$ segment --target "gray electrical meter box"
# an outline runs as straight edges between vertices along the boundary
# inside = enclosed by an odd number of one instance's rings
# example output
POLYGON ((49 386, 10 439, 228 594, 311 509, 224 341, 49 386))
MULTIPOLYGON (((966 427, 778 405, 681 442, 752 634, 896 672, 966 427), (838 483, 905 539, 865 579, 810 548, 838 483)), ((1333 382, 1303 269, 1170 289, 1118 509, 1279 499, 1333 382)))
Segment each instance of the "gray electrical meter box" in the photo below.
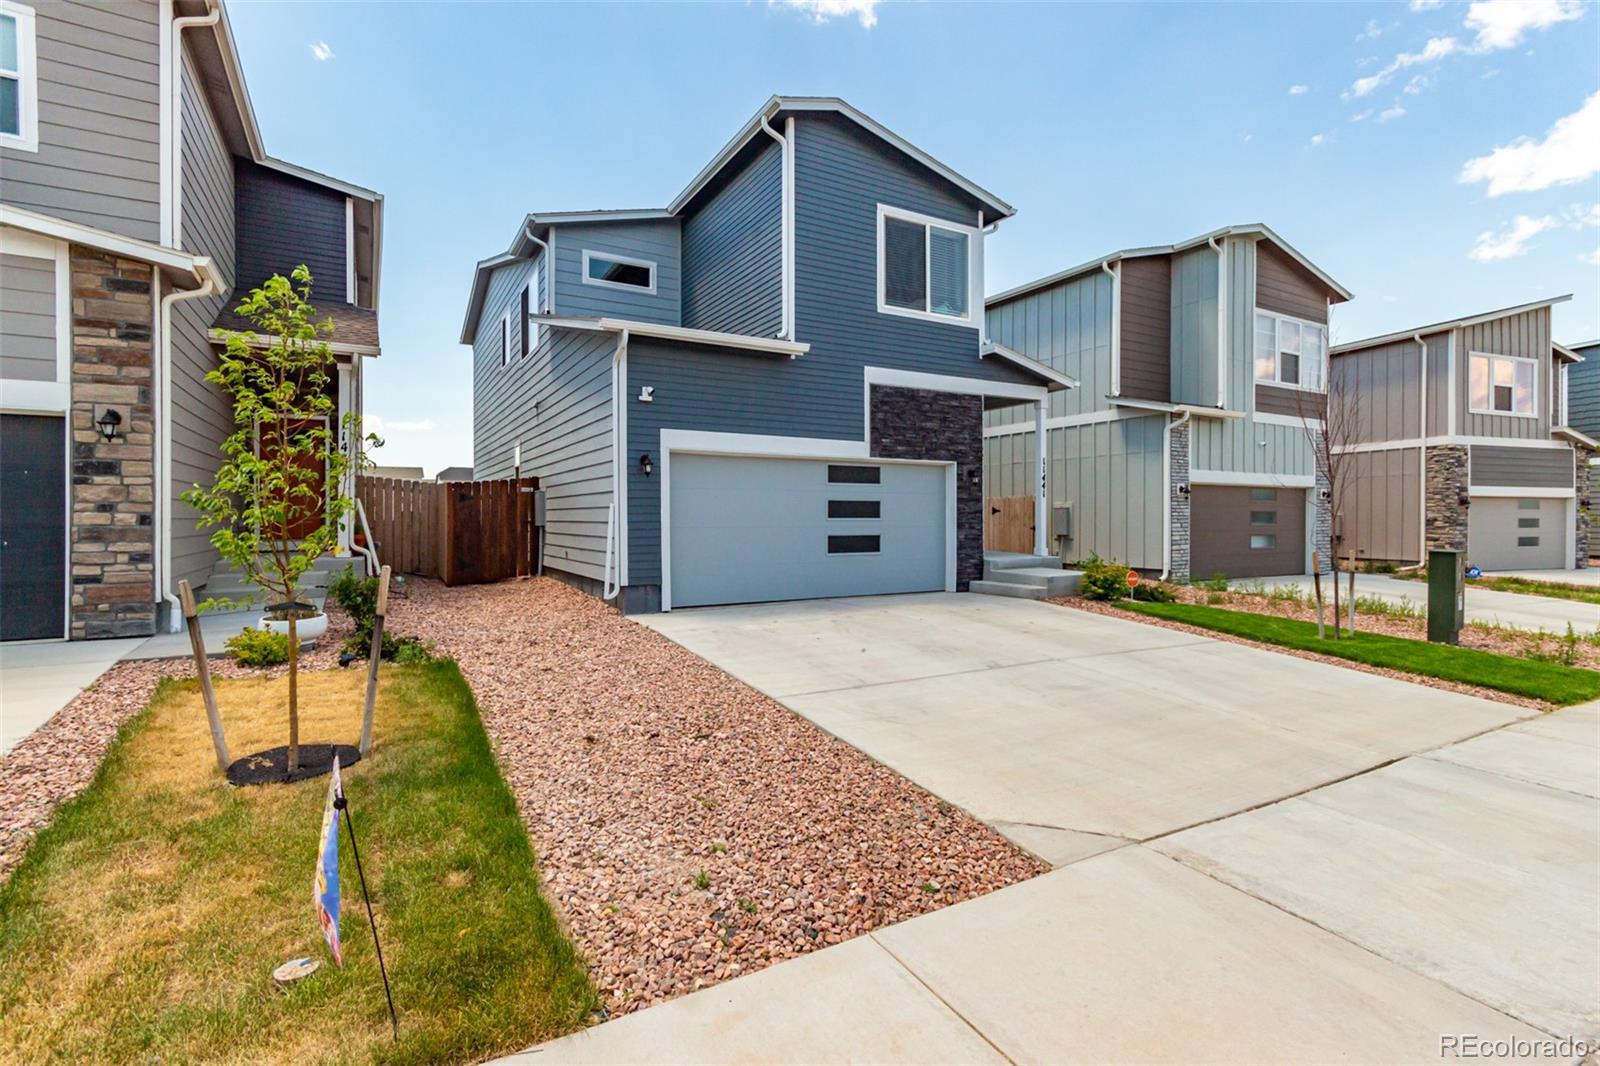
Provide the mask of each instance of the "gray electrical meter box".
POLYGON ((1464 624, 1464 600, 1465 582, 1463 553, 1449 550, 1431 550, 1428 559, 1428 638, 1430 642, 1458 644, 1460 630, 1464 624))

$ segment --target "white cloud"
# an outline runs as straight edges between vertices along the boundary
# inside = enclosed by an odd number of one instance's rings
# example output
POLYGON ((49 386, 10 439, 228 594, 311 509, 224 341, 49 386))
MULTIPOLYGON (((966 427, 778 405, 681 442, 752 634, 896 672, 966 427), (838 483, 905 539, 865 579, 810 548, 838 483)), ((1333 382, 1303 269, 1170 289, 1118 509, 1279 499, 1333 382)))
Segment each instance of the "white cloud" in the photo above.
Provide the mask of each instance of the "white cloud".
POLYGON ((1487 231, 1480 234, 1468 256, 1476 262, 1493 262, 1521 256, 1527 251, 1527 244, 1533 237, 1559 225, 1555 217, 1547 216, 1536 218, 1518 214, 1507 228, 1498 233, 1487 231))
POLYGON ((1512 47, 1518 44, 1526 31, 1540 29, 1582 17, 1583 7, 1581 0, 1474 0, 1467 12, 1466 26, 1477 33, 1473 48, 1478 51, 1490 51, 1512 47))
POLYGON ((1310 139, 1310 144, 1313 146, 1320 146, 1326 141, 1326 135, 1322 133, 1316 133, 1310 139))
POLYGON ((815 23, 822 23, 838 17, 856 17, 863 28, 871 28, 877 24, 876 8, 881 0, 768 0, 770 6, 781 6, 808 14, 815 23))
POLYGON ((1459 51, 1459 42, 1453 37, 1437 37, 1430 39, 1420 52, 1400 52, 1390 63, 1376 74, 1357 79, 1352 85, 1350 93, 1357 97, 1365 96, 1385 83, 1401 70, 1423 63, 1433 62, 1459 51))
POLYGON ((1289 95, 1302 95, 1309 92, 1309 86, 1302 84, 1296 84, 1290 86, 1288 90, 1289 95))
POLYGON ((1416 96, 1432 87, 1433 79, 1423 74, 1418 74, 1413 76, 1403 89, 1406 94, 1416 96))
POLYGON ((1600 172, 1600 92, 1596 92, 1575 112, 1556 121, 1541 142, 1525 136, 1507 145, 1497 147, 1490 154, 1471 159, 1464 165, 1458 180, 1463 183, 1488 182, 1488 196, 1495 197, 1511 192, 1534 191, 1583 181, 1600 172))
POLYGON ((1397 27, 1398 23, 1392 22, 1386 24, 1381 24, 1375 19, 1370 19, 1363 31, 1354 38, 1357 42, 1374 39, 1382 35, 1386 32, 1397 27))
POLYGON ((1586 264, 1596 266, 1600 266, 1600 247, 1598 247, 1593 252, 1582 254, 1578 257, 1580 261, 1586 264))
POLYGON ((1443 6, 1443 0, 1410 0, 1410 10, 1413 12, 1422 12, 1436 9, 1443 6))
POLYGON ((1350 121, 1354 123, 1362 122, 1371 117, 1374 113, 1375 109, 1369 108, 1351 116, 1350 121))
POLYGON ((1397 103, 1381 112, 1377 117, 1377 122, 1384 123, 1400 118, 1407 114, 1406 108, 1397 103))
POLYGON ((314 57, 320 62, 325 62, 335 58, 335 54, 331 47, 326 41, 319 40, 309 45, 310 50, 314 57))

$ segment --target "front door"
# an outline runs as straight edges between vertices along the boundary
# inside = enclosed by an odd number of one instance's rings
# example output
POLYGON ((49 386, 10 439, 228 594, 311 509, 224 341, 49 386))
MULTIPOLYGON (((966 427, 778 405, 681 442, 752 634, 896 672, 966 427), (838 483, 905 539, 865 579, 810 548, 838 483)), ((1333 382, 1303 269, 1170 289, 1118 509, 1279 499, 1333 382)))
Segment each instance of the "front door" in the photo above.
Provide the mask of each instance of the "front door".
POLYGON ((59 638, 64 635, 65 595, 65 534, 66 492, 64 419, 59 416, 0 414, 0 546, 0 640, 59 638))
MULTIPOLYGON (((288 540, 300 540, 312 534, 326 522, 325 510, 312 505, 312 497, 326 501, 326 472, 324 460, 318 456, 292 453, 289 461, 304 474, 292 481, 295 509, 303 513, 289 525, 287 532, 288 540)), ((259 428, 259 450, 262 460, 272 461, 284 446, 298 435, 325 426, 325 419, 319 418, 288 419, 276 424, 262 424, 259 428)))

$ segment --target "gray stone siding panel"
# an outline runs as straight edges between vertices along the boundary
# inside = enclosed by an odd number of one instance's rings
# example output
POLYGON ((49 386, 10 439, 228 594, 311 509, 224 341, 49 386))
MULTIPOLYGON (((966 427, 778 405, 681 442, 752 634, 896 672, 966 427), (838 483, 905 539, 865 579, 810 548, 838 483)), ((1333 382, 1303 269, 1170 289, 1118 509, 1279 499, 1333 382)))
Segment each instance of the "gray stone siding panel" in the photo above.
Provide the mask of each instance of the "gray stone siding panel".
POLYGON ((1587 568, 1589 563, 1595 518, 1594 501, 1592 494, 1594 469, 1590 464, 1596 453, 1589 449, 1577 448, 1574 453, 1576 500, 1576 537, 1574 567, 1587 568))
POLYGON ((1186 424, 1172 429, 1169 434, 1171 487, 1168 502, 1170 509, 1171 544, 1169 579, 1184 584, 1190 580, 1191 540, 1190 453, 1190 426, 1186 424))
POLYGON ((871 398, 871 451, 875 457, 901 459, 929 459, 956 462, 956 590, 965 592, 970 582, 981 579, 983 569, 982 398, 977 396, 890 387, 873 387, 871 398))

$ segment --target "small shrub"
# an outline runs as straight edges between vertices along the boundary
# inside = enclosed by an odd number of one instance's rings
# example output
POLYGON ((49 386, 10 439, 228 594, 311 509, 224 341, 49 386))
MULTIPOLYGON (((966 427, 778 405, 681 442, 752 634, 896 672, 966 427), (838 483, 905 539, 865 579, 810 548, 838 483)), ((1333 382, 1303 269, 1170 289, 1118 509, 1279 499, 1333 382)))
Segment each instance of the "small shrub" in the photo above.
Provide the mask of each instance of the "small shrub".
POLYGON ((1175 601, 1176 597, 1172 589, 1166 584, 1151 582, 1138 584, 1132 588, 1130 594, 1132 599, 1145 602, 1170 603, 1175 601))
POLYGON ((256 667, 265 667, 286 663, 289 658, 289 643, 287 634, 262 629, 248 628, 225 641, 225 648, 240 664, 256 667))
POLYGON ((1210 591, 1207 595, 1205 601, 1207 605, 1216 605, 1228 603, 1229 601, 1228 595, 1224 592, 1210 591))
POLYGON ((1216 593, 1226 593, 1229 589, 1229 583, 1227 577, 1221 573, 1216 573, 1210 578, 1200 583, 1200 587, 1207 592, 1216 593))
POLYGON ((756 914, 758 907, 751 899, 741 899, 738 903, 740 910, 748 914, 756 914))
POLYGON ((697 872, 694 879, 694 884, 697 889, 704 890, 708 889, 710 885, 710 879, 705 869, 701 868, 697 872))
POLYGON ((387 632, 383 638, 383 646, 381 657, 405 666, 416 666, 428 664, 435 658, 432 644, 424 642, 415 637, 404 637, 392 638, 387 632), (391 651, 391 638, 394 643, 391 651))
POLYGON ((1127 581, 1128 568, 1112 561, 1101 560, 1098 556, 1092 556, 1082 566, 1081 592, 1088 599, 1102 601, 1114 601, 1125 597, 1130 593, 1127 581))
POLYGON ((1374 616, 1408 619, 1421 618, 1425 616, 1425 609, 1408 601, 1392 601, 1373 595, 1362 594, 1357 596, 1355 603, 1357 613, 1374 616))
POLYGON ((1298 606, 1303 605, 1307 598, 1305 592, 1297 585, 1280 585, 1274 587, 1267 592, 1267 596, 1270 602, 1298 606))
MULTIPOLYGON (((342 644, 342 650, 358 657, 365 658, 369 655, 376 621, 378 577, 358 578, 350 565, 328 585, 328 596, 349 614, 355 627, 355 633, 342 644)), ((380 658, 385 661, 393 661, 402 665, 422 665, 434 659, 432 648, 414 637, 398 636, 387 631, 382 634, 380 658)))
POLYGON ((1558 651, 1558 659, 1561 664, 1567 666, 1573 666, 1577 664, 1579 648, 1579 639, 1570 621, 1566 628, 1566 633, 1560 640, 1558 651))
POLYGON ((1391 562, 1366 561, 1362 566, 1362 572, 1373 574, 1393 574, 1397 572, 1397 568, 1395 564, 1391 562))

